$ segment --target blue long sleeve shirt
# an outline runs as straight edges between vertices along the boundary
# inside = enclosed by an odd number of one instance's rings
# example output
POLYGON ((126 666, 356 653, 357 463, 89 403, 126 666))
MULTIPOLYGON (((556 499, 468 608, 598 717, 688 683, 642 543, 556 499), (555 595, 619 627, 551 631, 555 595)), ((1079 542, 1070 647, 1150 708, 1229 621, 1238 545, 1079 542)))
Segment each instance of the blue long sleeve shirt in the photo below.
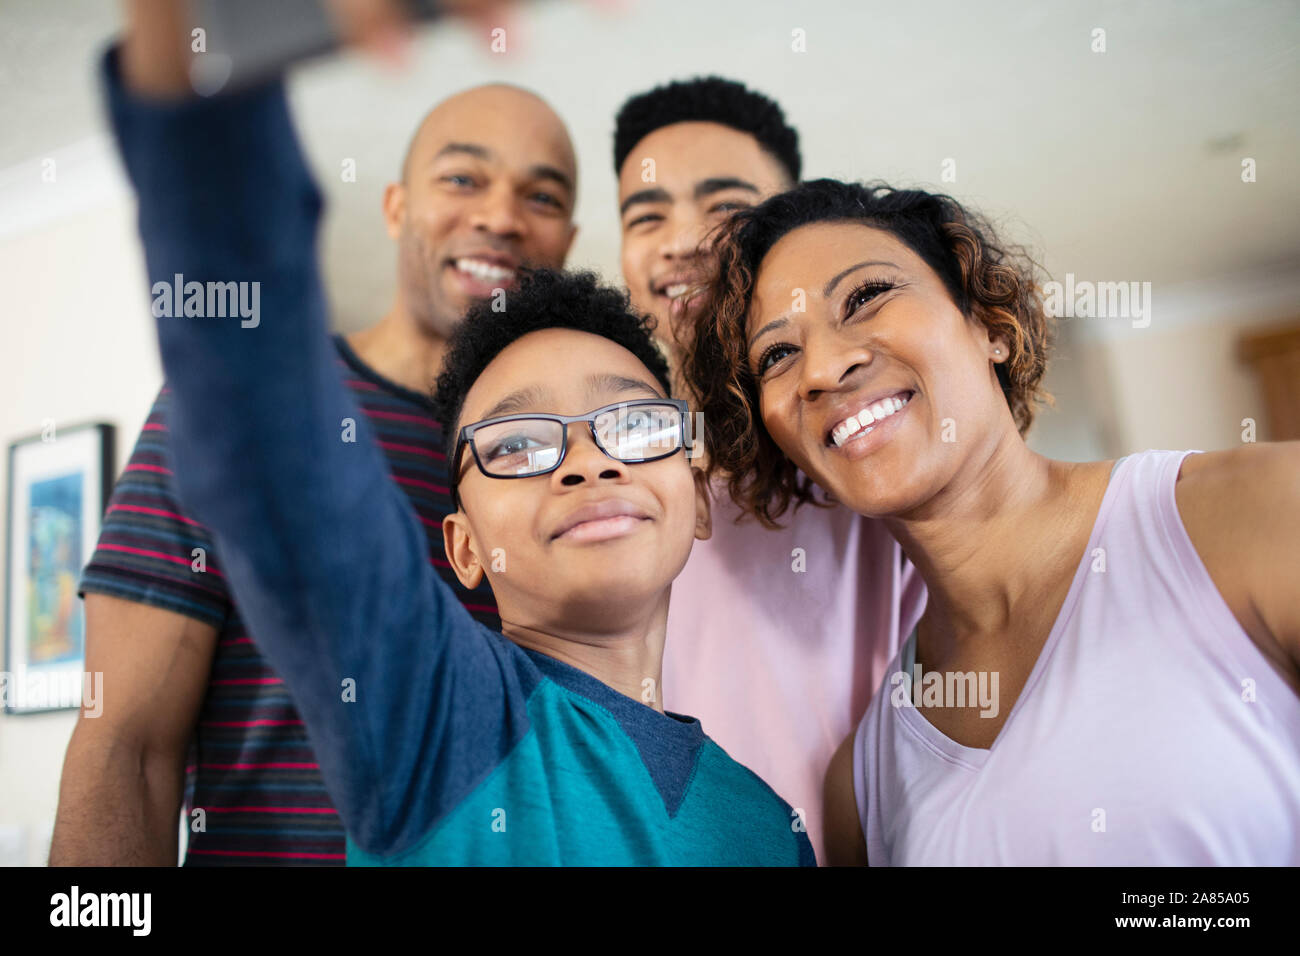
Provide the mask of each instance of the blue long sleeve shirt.
POLYGON ((136 194, 164 370, 171 389, 172 466, 180 500, 211 532, 224 555, 229 582, 262 651, 284 679, 302 715, 328 789, 348 833, 348 864, 523 864, 810 865, 816 860, 798 817, 773 791, 708 738, 696 719, 662 714, 573 667, 521 647, 475 621, 427 564, 427 540, 404 496, 393 484, 364 417, 339 379, 314 247, 323 202, 301 155, 281 84, 208 100, 160 103, 137 99, 124 89, 112 50, 103 70, 113 128, 136 194), (246 310, 211 309, 234 288, 246 310))

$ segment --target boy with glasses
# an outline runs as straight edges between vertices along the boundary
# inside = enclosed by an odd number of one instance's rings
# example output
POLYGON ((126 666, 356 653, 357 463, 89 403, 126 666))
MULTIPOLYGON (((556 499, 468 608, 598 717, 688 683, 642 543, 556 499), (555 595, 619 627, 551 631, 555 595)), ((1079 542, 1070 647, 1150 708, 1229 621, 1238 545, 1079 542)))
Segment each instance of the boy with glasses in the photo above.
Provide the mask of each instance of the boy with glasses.
POLYGON ((435 402, 445 435, 454 436, 457 509, 442 524, 448 561, 467 588, 490 576, 503 627, 496 633, 473 619, 429 565, 423 532, 334 370, 313 241, 322 202, 295 142, 281 86, 202 101, 152 103, 123 87, 112 52, 105 65, 113 125, 140 202, 140 223, 151 280, 179 272, 197 281, 260 281, 264 318, 255 330, 222 319, 157 319, 164 367, 173 386, 174 470, 182 498, 226 548, 229 578, 266 655, 291 688, 348 835, 349 864, 658 864, 807 865, 815 862, 808 837, 790 826, 791 807, 708 738, 697 720, 665 713, 648 687, 659 683, 670 587, 697 539, 710 533, 703 479, 686 459, 685 408, 671 399, 668 372, 644 323, 629 312, 626 297, 586 276, 539 272, 508 297, 505 313, 481 303, 468 313, 446 356, 435 402), (357 441, 340 441, 340 421, 356 422, 357 441))

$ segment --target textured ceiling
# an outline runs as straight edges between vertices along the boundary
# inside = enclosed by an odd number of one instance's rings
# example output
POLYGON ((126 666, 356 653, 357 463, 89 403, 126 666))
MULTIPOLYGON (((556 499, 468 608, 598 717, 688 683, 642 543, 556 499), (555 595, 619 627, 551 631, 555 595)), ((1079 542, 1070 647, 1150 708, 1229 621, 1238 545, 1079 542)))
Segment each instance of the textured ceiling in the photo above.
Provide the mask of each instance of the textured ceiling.
MULTIPOLYGON (((510 37, 511 54, 492 55, 484 38, 447 26, 421 36, 411 72, 395 77, 349 57, 299 72, 293 87, 300 127, 332 204, 324 248, 343 325, 354 326, 378 316, 391 290, 392 254, 378 215, 379 198, 418 117, 435 101, 457 89, 496 78, 529 86, 548 98, 571 125, 581 161, 580 237, 571 261, 616 275, 618 237, 609 146, 613 113, 626 95, 668 78, 705 72, 735 76, 777 97, 802 133, 806 174, 937 185, 975 203, 1036 247, 1052 272, 1100 280, 1142 280, 1158 284, 1300 268, 1300 177, 1296 176, 1300 144, 1300 8, 1294 3, 971 3, 955 0, 902 4, 663 1, 590 4, 550 0, 524 12, 510 37), (337 172, 343 158, 356 159, 358 182, 343 184, 337 172), (1255 158, 1258 182, 1241 182, 1241 160, 1255 158), (939 183, 941 163, 955 159, 956 181, 939 183), (1106 53, 1092 53, 1092 30, 1106 30, 1106 53), (806 53, 790 49, 794 30, 805 31, 806 53)), ((107 0, 0 0, 0 170, 103 131, 90 73, 93 54, 115 29, 120 6, 107 0)))

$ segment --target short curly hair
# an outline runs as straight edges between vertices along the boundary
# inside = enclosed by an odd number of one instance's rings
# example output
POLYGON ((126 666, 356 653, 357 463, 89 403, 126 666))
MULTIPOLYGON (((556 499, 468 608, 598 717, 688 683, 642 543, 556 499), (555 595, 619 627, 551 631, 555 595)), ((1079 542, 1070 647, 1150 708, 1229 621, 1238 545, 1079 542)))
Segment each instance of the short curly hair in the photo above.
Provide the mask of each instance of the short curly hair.
POLYGON ((1007 361, 995 366, 997 377, 1021 435, 1029 430, 1037 404, 1052 400, 1041 384, 1051 346, 1051 326, 1044 308, 1038 280, 1043 270, 1022 247, 1003 244, 987 221, 949 196, 912 189, 897 189, 880 182, 861 184, 824 179, 804 183, 757 206, 736 212, 720 230, 716 245, 716 270, 694 314, 696 323, 683 331, 683 377, 704 417, 709 476, 726 474, 730 495, 743 509, 771 528, 792 504, 818 503, 810 477, 802 476, 769 435, 759 415, 759 386, 746 357, 746 322, 761 261, 780 238, 802 226, 824 222, 858 222, 890 233, 919 255, 939 275, 954 303, 965 315, 1006 338, 1011 353, 1007 361))
POLYGON ((714 122, 753 136, 762 148, 779 161, 793 183, 798 181, 801 173, 801 159, 797 132, 787 123, 783 112, 775 101, 735 81, 715 76, 707 76, 672 82, 629 98, 617 113, 614 141, 614 171, 618 175, 632 149, 643 139, 660 128, 682 122, 714 122))
POLYGON ((526 270, 518 287, 506 293, 505 311, 494 311, 492 300, 481 300, 472 305, 452 336, 433 396, 433 415, 440 424, 449 468, 457 441, 458 424, 467 393, 484 369, 509 345, 530 332, 553 328, 565 328, 599 335, 628 350, 644 364, 667 395, 671 395, 671 381, 667 364, 654 339, 655 319, 639 315, 631 308, 627 293, 603 284, 592 271, 526 270))

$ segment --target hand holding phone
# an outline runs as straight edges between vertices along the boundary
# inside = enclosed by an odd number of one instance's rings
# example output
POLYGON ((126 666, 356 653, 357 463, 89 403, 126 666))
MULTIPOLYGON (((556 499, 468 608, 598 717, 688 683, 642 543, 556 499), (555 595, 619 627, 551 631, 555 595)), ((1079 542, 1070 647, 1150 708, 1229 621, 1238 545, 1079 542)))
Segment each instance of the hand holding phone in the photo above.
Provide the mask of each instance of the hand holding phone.
POLYGON ((444 4, 455 0, 191 0, 191 31, 193 59, 190 68, 191 86, 201 95, 243 88, 273 78, 296 63, 330 53, 345 45, 356 45, 381 55, 391 55, 395 47, 399 47, 411 22, 432 20, 442 15, 444 4))
POLYGON ((142 94, 170 97, 236 90, 268 80, 301 61, 329 53, 345 45, 357 45, 383 55, 392 53, 411 23, 430 21, 444 15, 483 21, 502 15, 515 0, 187 0, 129 0, 127 37, 123 53, 123 68, 128 84, 142 94))

